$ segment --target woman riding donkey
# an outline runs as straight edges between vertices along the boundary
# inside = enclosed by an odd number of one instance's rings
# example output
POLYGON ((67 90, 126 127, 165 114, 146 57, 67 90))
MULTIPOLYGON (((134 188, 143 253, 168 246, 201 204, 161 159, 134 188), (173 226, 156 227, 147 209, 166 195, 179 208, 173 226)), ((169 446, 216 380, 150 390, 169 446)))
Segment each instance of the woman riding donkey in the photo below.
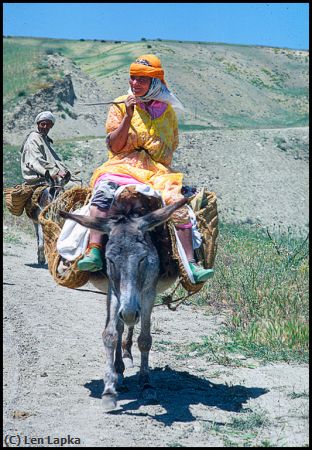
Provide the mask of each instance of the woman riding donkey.
MULTIPOLYGON (((114 102, 121 102, 110 107, 106 125, 107 136, 106 141, 109 152, 109 159, 94 171, 90 184, 93 189, 91 200, 90 216, 106 218, 108 210, 112 204, 115 192, 119 186, 127 184, 145 184, 156 190, 160 191, 165 204, 169 205, 183 198, 181 191, 183 174, 175 172, 170 168, 174 152, 179 144, 177 116, 173 108, 183 110, 183 106, 167 87, 164 77, 164 71, 158 58, 154 55, 143 55, 130 65, 129 94, 117 98, 114 102)), ((177 231, 179 239, 184 249, 195 283, 202 283, 213 275, 213 269, 205 269, 195 263, 192 241, 192 226, 188 208, 184 206, 178 210, 171 216, 177 231)), ((83 271, 90 271, 94 272, 102 269, 103 265, 101 256, 102 234, 92 229, 90 233, 90 239, 88 247, 82 259, 78 261, 78 268, 83 271)))

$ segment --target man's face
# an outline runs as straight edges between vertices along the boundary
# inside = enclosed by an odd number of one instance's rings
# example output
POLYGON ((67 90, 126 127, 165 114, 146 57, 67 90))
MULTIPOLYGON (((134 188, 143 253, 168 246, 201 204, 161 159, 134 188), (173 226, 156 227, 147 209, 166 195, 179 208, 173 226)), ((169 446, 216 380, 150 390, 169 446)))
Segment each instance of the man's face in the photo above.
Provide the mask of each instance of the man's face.
POLYGON ((39 133, 43 135, 47 135, 52 127, 53 127, 53 122, 50 120, 43 120, 39 122, 38 121, 37 125, 39 133))

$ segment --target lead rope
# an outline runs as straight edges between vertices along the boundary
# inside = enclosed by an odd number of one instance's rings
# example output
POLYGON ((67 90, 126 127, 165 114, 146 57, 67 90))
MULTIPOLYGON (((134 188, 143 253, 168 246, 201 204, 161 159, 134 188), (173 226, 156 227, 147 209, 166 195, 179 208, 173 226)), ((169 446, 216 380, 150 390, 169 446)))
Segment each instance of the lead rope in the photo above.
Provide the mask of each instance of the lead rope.
POLYGON ((184 295, 176 299, 173 299, 173 296, 180 284, 181 286, 181 277, 179 277, 177 284, 171 293, 163 297, 162 298, 162 303, 153 306, 155 307, 165 305, 172 311, 176 311, 176 310, 180 304, 181 304, 188 298, 195 294, 197 292, 188 293, 188 295, 184 295), (176 306, 171 306, 171 304, 176 302, 180 302, 175 305, 176 306))

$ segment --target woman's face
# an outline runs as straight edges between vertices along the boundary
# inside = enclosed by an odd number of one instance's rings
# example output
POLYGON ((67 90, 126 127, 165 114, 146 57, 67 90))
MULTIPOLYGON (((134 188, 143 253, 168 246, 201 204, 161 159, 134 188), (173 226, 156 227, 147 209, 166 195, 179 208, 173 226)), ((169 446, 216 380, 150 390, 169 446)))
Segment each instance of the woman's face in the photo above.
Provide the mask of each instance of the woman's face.
POLYGON ((150 87, 151 81, 151 77, 143 76, 130 76, 129 82, 131 89, 133 93, 136 97, 141 97, 145 95, 148 91, 150 87))

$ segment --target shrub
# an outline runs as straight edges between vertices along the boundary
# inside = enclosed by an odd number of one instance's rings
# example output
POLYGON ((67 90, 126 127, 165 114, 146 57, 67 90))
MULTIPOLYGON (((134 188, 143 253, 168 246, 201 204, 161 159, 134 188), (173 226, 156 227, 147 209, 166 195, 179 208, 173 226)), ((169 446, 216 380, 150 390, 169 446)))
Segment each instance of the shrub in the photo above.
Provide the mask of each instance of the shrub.
POLYGON ((45 54, 49 55, 53 55, 54 53, 54 49, 52 48, 49 48, 45 49, 45 54))

